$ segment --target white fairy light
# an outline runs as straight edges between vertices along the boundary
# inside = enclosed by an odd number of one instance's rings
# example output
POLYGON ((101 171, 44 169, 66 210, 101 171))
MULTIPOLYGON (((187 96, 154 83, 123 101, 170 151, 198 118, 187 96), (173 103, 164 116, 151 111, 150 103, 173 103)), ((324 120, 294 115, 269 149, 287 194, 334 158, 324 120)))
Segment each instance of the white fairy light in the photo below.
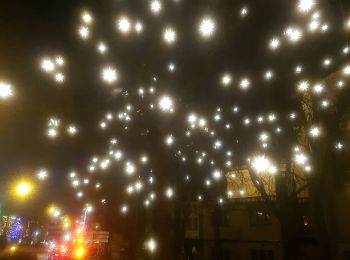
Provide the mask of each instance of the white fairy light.
POLYGON ((308 25, 310 31, 314 31, 318 29, 320 25, 318 20, 313 20, 309 23, 309 27, 308 25))
POLYGON ((214 32, 215 28, 215 24, 213 20, 210 18, 207 17, 202 19, 199 26, 199 30, 202 36, 206 38, 210 37, 214 32))
POLYGON ((212 174, 213 178, 216 180, 217 180, 221 179, 222 175, 220 171, 218 170, 214 170, 212 174))
POLYGON ((310 130, 309 131, 309 135, 310 133, 311 137, 319 137, 321 133, 321 131, 319 127, 315 126, 313 128, 312 126, 310 130))
POLYGON ((59 66, 63 66, 65 62, 63 58, 64 57, 58 56, 57 56, 55 60, 56 64, 59 66))
POLYGON ((117 79, 117 72, 114 68, 110 67, 105 67, 104 69, 103 67, 102 74, 102 79, 106 82, 110 84, 116 81, 117 79))
POLYGON ((344 66, 343 70, 343 74, 347 75, 348 77, 350 74, 350 65, 345 65, 347 66, 344 66))
POLYGON ((337 86, 338 88, 342 88, 344 85, 344 81, 341 80, 337 82, 337 86))
POLYGON ((129 32, 131 28, 131 24, 129 20, 130 19, 126 17, 122 17, 118 19, 118 23, 117 21, 119 31, 125 34, 129 32))
POLYGON ((269 70, 265 72, 264 76, 265 80, 270 80, 271 78, 272 80, 273 74, 274 76, 273 71, 269 70))
POLYGON ((81 37, 81 38, 86 39, 89 37, 90 33, 90 32, 89 28, 85 26, 81 26, 80 28, 79 26, 78 32, 81 37))
POLYGON ((173 72, 175 69, 175 65, 172 63, 171 62, 168 66, 168 70, 171 72, 173 72))
POLYGON ((330 58, 325 58, 327 59, 324 59, 323 64, 326 68, 327 67, 332 64, 330 63, 332 62, 330 58))
POLYGON ((299 0, 298 4, 298 8, 300 12, 305 13, 309 12, 314 7, 315 3, 313 0, 299 0))
POLYGON ((328 30, 329 28, 328 24, 323 24, 321 27, 321 31, 324 32, 328 30))
POLYGON ((157 249, 157 245, 156 241, 152 238, 151 238, 146 242, 146 246, 147 250, 151 252, 152 253, 157 249))
POLYGON ((247 7, 243 7, 240 12, 240 14, 243 18, 244 17, 248 14, 248 8, 247 7))
POLYGON ((41 62, 41 68, 46 72, 50 72, 54 71, 55 67, 55 65, 52 60, 48 58, 44 58, 41 62))
POLYGON ((250 82, 249 79, 245 78, 243 78, 240 82, 240 84, 239 84, 241 88, 242 89, 246 89, 250 86, 250 82))
POLYGON ((151 11, 155 14, 157 14, 161 11, 162 7, 161 2, 157 0, 153 0, 152 2, 151 0, 150 7, 151 11))
POLYGON ((108 49, 107 48, 106 44, 102 42, 100 42, 97 46, 97 48, 99 52, 99 53, 104 54, 106 53, 108 49))
POLYGON ((13 92, 12 87, 11 85, 5 82, 0 81, 0 98, 5 99, 9 97, 13 96, 13 92))
POLYGON ((75 135, 77 133, 77 129, 74 125, 70 125, 69 127, 68 125, 67 131, 69 135, 75 135))
POLYGON ((309 88, 309 84, 310 85, 308 81, 301 81, 298 85, 298 91, 302 92, 306 92, 309 88))
POLYGON ((252 164, 252 168, 254 168, 258 173, 262 172, 266 172, 269 168, 271 165, 270 161, 263 155, 259 155, 259 156, 254 157, 252 164))
POLYGON ((338 150, 342 150, 344 146, 341 142, 337 142, 335 146, 335 149, 338 150))
POLYGON ((168 198, 172 198, 174 196, 174 192, 172 188, 168 187, 170 188, 167 188, 165 193, 168 198))
POLYGON ((59 72, 55 74, 55 81, 59 83, 63 83, 65 79, 65 76, 61 73, 59 72))
POLYGON ((275 37, 271 39, 269 43, 269 45, 270 49, 274 50, 278 48, 280 45, 280 40, 276 37, 275 37))
POLYGON ((213 148, 216 150, 220 149, 222 146, 222 142, 220 140, 216 140, 214 143, 213 148))
POLYGON ((49 128, 47 132, 47 134, 50 138, 54 138, 57 137, 58 133, 57 129, 53 128, 49 128))
POLYGON ((345 28, 349 30, 350 30, 350 18, 348 18, 345 23, 345 28))
POLYGON ((230 75, 228 74, 224 74, 221 79, 221 82, 223 86, 227 86, 231 84, 230 83, 232 82, 232 79, 230 75))
POLYGON ((197 116, 195 114, 191 113, 188 117, 187 121, 191 124, 195 123, 197 120, 197 116))
POLYGON ((285 34, 290 41, 292 42, 296 42, 300 40, 302 36, 302 31, 300 29, 292 27, 288 27, 285 32, 285 34))
POLYGON ((90 13, 86 11, 82 13, 81 17, 82 21, 86 24, 91 24, 93 20, 93 19, 90 13))
POLYGON ((301 153, 299 153, 295 155, 295 159, 296 163, 300 165, 304 165, 308 160, 308 159, 305 154, 301 153))
POLYGON ((265 133, 261 133, 263 134, 260 134, 259 139, 260 141, 264 142, 268 140, 269 139, 269 135, 265 133))
POLYGON ((37 173, 37 176, 39 180, 43 180, 47 178, 48 176, 48 174, 46 170, 43 169, 41 170, 37 173))
POLYGON ((127 205, 123 205, 121 208, 121 212, 124 214, 127 213, 128 209, 128 206, 127 205))
POLYGON ((171 135, 170 135, 166 137, 165 141, 166 145, 171 146, 174 142, 174 137, 171 135))
POLYGON ((297 67, 296 65, 295 72, 296 74, 300 74, 303 70, 303 67, 299 65, 297 67))
POLYGON ((136 22, 135 27, 136 32, 139 33, 143 31, 143 26, 141 22, 136 22))
POLYGON ((144 163, 144 164, 148 162, 148 160, 147 156, 143 155, 141 158, 141 162, 144 163))
POLYGON ((175 42, 176 38, 176 33, 173 28, 168 27, 170 28, 166 28, 163 33, 163 39, 164 39, 166 43, 171 44, 175 42))
POLYGON ((313 90, 315 93, 319 94, 323 92, 324 90, 324 86, 321 84, 315 84, 313 90))
POLYGON ((325 108, 329 106, 329 102, 326 100, 322 100, 321 105, 321 106, 325 108))
POLYGON ((125 167, 125 172, 129 175, 131 175, 135 173, 136 169, 134 165, 130 162, 126 162, 125 167))
POLYGON ((169 112, 173 112, 174 108, 174 104, 172 99, 169 96, 165 95, 160 98, 158 103, 159 107, 162 111, 169 112))

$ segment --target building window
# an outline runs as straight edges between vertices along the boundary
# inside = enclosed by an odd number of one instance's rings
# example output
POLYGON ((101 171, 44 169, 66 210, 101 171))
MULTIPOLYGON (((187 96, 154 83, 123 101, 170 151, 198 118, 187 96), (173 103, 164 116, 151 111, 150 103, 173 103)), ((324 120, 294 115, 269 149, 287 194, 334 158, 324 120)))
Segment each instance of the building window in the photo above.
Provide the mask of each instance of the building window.
POLYGON ((267 226, 271 224, 271 220, 269 215, 266 211, 262 210, 251 210, 249 213, 249 220, 250 226, 267 226))
POLYGON ((274 260, 273 250, 259 250, 253 249, 255 250, 251 250, 251 260, 274 260))

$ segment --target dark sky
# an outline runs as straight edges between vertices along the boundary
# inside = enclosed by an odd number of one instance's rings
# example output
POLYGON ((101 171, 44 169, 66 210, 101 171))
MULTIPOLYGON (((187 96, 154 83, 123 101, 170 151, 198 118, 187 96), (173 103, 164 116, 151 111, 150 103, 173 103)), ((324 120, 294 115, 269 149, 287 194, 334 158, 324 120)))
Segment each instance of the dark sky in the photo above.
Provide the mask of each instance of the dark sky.
POLYGON ((217 105, 228 106, 238 103, 252 114, 260 110, 289 111, 294 104, 293 96, 296 79, 291 70, 298 62, 307 67, 307 75, 327 75, 329 71, 320 70, 320 62, 326 56, 334 57, 335 64, 340 62, 339 51, 346 42, 346 37, 341 33, 342 12, 349 13, 349 4, 344 1, 319 1, 326 21, 330 21, 331 29, 328 34, 309 37, 300 45, 285 44, 279 51, 273 54, 266 47, 270 38, 283 31, 288 24, 305 24, 303 18, 296 15, 294 1, 267 0, 263 1, 192 1, 182 0, 178 3, 164 0, 164 12, 156 18, 150 14, 147 1, 106 0, 92 1, 69 0, 33 1, 23 1, 1 0, 0 5, 0 79, 12 83, 16 96, 5 102, 0 101, 0 168, 2 191, 6 190, 13 179, 19 176, 30 176, 41 167, 47 168, 52 175, 46 186, 38 192, 38 206, 44 205, 46 201, 64 199, 67 195, 67 173, 72 169, 84 171, 91 155, 101 150, 108 139, 98 128, 98 122, 106 111, 118 105, 119 97, 113 97, 99 79, 100 66, 110 63, 117 67, 121 75, 119 86, 131 90, 141 85, 151 84, 153 75, 158 75, 160 88, 179 97, 186 106, 208 112, 217 105), (42 56, 62 54, 67 61, 67 81, 62 87, 57 85, 40 70, 39 63, 42 56), (45 137, 46 124, 49 116, 56 116, 67 122, 75 122, 81 131, 76 138, 61 137, 53 141, 45 137), (239 91, 219 91, 218 80, 224 71, 232 71, 235 81, 246 75, 250 76, 254 86, 248 95, 239 91), (124 37, 116 32, 115 19, 121 14, 139 18, 145 23, 145 31, 140 37, 132 35, 124 37), (95 20, 92 40, 86 43, 82 42, 77 35, 80 11, 86 8, 94 14, 95 20), (217 32, 211 40, 205 41, 198 37, 197 26, 199 19, 206 14, 215 17, 217 24, 217 32), (161 40, 161 31, 167 24, 177 28, 178 40, 174 47, 166 47, 161 40), (111 53, 107 58, 101 58, 94 49, 100 38, 107 42, 111 53), (269 86, 260 78, 266 68, 274 68, 278 78, 269 86), (170 76, 165 69, 170 60, 177 64, 177 73, 170 76), (238 14, 243 4, 249 7, 249 15, 243 19, 238 14))

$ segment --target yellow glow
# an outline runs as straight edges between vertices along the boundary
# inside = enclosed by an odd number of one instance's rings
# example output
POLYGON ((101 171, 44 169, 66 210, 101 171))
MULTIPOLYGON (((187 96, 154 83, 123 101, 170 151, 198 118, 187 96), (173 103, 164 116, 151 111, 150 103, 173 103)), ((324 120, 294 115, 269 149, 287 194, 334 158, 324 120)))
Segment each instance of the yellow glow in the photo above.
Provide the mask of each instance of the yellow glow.
POLYGON ((15 246, 11 246, 10 251, 12 251, 12 252, 16 250, 18 248, 15 246))
POLYGON ((19 183, 16 187, 16 191, 17 195, 21 197, 25 197, 30 194, 31 190, 32 190, 32 186, 27 182, 25 181, 23 181, 19 183))
POLYGON ((84 256, 86 252, 85 248, 83 247, 78 247, 75 252, 75 256, 78 258, 80 258, 84 257, 84 256))

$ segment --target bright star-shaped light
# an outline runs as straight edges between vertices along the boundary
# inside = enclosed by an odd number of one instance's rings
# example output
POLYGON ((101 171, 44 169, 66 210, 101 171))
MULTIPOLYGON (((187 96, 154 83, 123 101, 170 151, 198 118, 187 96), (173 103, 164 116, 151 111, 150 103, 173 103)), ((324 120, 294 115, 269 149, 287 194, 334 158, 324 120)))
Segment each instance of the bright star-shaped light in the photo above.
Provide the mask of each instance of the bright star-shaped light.
POLYGON ((56 57, 55 61, 57 65, 62 66, 63 66, 65 62, 63 58, 64 57, 59 56, 57 57, 56 57))
POLYGON ((166 43, 170 44, 174 43, 176 39, 176 35, 175 31, 171 28, 166 28, 164 31, 163 35, 163 39, 164 39, 166 43))
POLYGON ((292 42, 296 42, 300 40, 302 36, 302 31, 300 29, 292 27, 290 27, 286 29, 285 34, 290 41, 292 42))
POLYGON ((126 17, 121 17, 120 19, 119 17, 118 23, 118 27, 119 31, 121 31, 123 33, 127 33, 129 32, 131 28, 131 24, 128 18, 126 17))
POLYGON ((263 155, 259 155, 254 158, 252 164, 252 168, 254 168, 258 173, 263 172, 267 172, 268 170, 271 165, 270 161, 263 155))
POLYGON ((87 24, 91 24, 93 20, 93 19, 90 13, 86 11, 82 13, 81 17, 84 23, 87 24))
POLYGON ((307 13, 308 12, 314 7, 315 3, 313 0, 299 0, 298 5, 298 10, 303 13, 307 13))
POLYGON ((307 91, 309 88, 309 82, 307 81, 303 81, 299 83, 297 89, 298 87, 298 91, 303 92, 307 91))
POLYGON ((321 133, 320 129, 318 128, 320 127, 315 127, 317 126, 313 127, 310 129, 309 133, 311 136, 312 137, 319 137, 321 133))
POLYGON ((299 153, 295 155, 295 159, 296 163, 300 165, 304 165, 308 160, 308 159, 305 154, 301 153, 299 153))
POLYGON ((273 50, 277 49, 280 45, 280 41, 279 39, 275 37, 276 38, 272 38, 269 43, 269 47, 273 50))
POLYGON ((4 82, 0 82, 0 97, 4 99, 8 98, 9 97, 13 96, 13 92, 12 88, 10 84, 4 82))
POLYGON ((210 37, 213 34, 215 29, 215 25, 214 21, 210 18, 203 18, 199 26, 199 30, 202 36, 208 38, 206 37, 210 37))
POLYGON ((81 38, 86 39, 89 37, 90 33, 90 32, 89 28, 85 26, 81 26, 80 28, 79 26, 78 32, 81 37, 81 38))
POLYGON ((143 26, 141 22, 136 22, 135 27, 136 32, 138 33, 142 32, 143 28, 143 26))
POLYGON ((54 128, 49 128, 47 132, 47 134, 50 138, 54 138, 57 137, 58 133, 58 131, 54 128))
POLYGON ((41 63, 41 68, 46 72, 50 72, 54 71, 55 67, 55 65, 51 59, 45 58, 44 58, 41 63))
POLYGON ((115 82, 117 79, 117 73, 115 69, 111 67, 105 67, 102 71, 102 79, 106 82, 110 84, 111 83, 115 82))
POLYGON ((173 100, 168 96, 162 96, 159 101, 158 103, 159 107, 162 111, 169 112, 173 112, 174 108, 173 100))
POLYGON ((250 86, 250 82, 249 79, 245 78, 241 80, 239 86, 240 84, 241 89, 246 89, 250 86))
POLYGON ((37 176, 39 180, 43 180, 47 178, 48 175, 46 170, 40 170, 37 175, 37 176))
POLYGON ((158 14, 161 10, 162 6, 160 1, 156 0, 153 0, 150 4, 150 8, 153 13, 158 14))
POLYGON ((321 84, 316 84, 313 89, 313 91, 317 94, 319 94, 323 92, 324 88, 325 87, 321 84))
POLYGON ((61 73, 59 72, 55 74, 55 81, 59 83, 63 83, 65 79, 64 75, 61 73))
POLYGON ((227 86, 231 84, 230 83, 232 82, 232 77, 228 74, 224 74, 221 79, 221 82, 223 86, 227 86))
POLYGON ((69 127, 68 125, 67 131, 69 135, 75 135, 77 133, 77 129, 74 125, 70 125, 69 127))

